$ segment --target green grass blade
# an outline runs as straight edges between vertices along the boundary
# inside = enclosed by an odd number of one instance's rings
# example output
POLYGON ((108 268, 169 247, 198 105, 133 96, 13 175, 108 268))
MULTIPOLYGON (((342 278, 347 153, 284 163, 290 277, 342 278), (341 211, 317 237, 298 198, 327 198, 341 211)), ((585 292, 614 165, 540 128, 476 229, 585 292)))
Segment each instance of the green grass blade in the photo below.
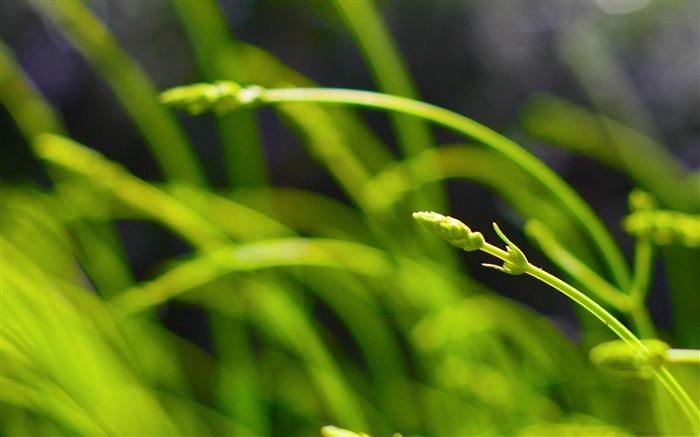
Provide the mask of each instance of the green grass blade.
POLYGON ((61 169, 88 179, 92 183, 105 189, 117 200, 129 208, 158 221, 194 246, 202 248, 219 246, 230 241, 224 234, 189 208, 153 186, 133 176, 120 166, 108 160, 98 153, 67 138, 51 134, 42 134, 35 139, 35 148, 40 158, 61 169))
POLYGON ((586 232, 590 240, 605 263, 610 275, 621 288, 627 289, 629 282, 629 270, 619 248, 610 234, 598 217, 579 195, 551 169, 517 144, 487 127, 454 112, 422 102, 400 97, 364 91, 336 89, 306 88, 293 89, 267 89, 261 91, 260 102, 272 105, 280 105, 294 102, 319 103, 328 103, 357 106, 408 114, 431 121, 438 125, 472 138, 478 142, 492 148, 505 156, 524 171, 538 179, 547 187, 549 192, 560 200, 577 220, 582 230, 586 232))
POLYGON ((131 57, 122 50, 114 36, 88 9, 80 0, 53 1, 31 0, 30 4, 59 27, 97 72, 105 79, 144 138, 165 178, 183 181, 196 185, 206 185, 206 178, 197 158, 182 130, 173 116, 158 103, 156 87, 131 57))
MULTIPOLYGON (((58 184, 56 189, 63 202, 59 205, 47 206, 59 210, 64 210, 78 248, 76 256, 80 258, 82 266, 101 292, 110 295, 112 291, 122 290, 134 281, 126 263, 126 258, 111 226, 100 218, 91 220, 96 213, 95 204, 83 205, 86 198, 96 201, 92 187, 82 185, 58 184), (86 207, 83 215, 72 207, 80 204, 86 207), (83 203, 73 201, 79 198, 83 203), (85 256, 89 253, 97 256, 85 256)), ((33 144, 32 139, 42 133, 48 132, 58 134, 64 134, 65 130, 58 115, 41 94, 36 91, 25 77, 6 46, 0 42, 0 62, 3 66, 0 81, 0 100, 10 113, 23 135, 33 144)), ((7 196, 8 187, 2 187, 3 193, 2 203, 10 203, 7 196)), ((46 210, 46 217, 51 217, 51 213, 46 210)))
MULTIPOLYGON (((115 351, 109 334, 73 305, 61 289, 61 284, 44 273, 7 240, 2 239, 2 323, 0 328, 3 359, 2 375, 13 379, 35 389, 26 391, 18 387, 18 395, 27 397, 32 410, 65 428, 67 432, 129 435, 134 434, 169 434, 178 433, 176 424, 161 407, 157 399, 115 351)), ((81 289, 81 294, 71 293, 72 299, 82 295, 84 299, 92 299, 91 293, 81 289)))
MULTIPOLYGON (((173 5, 185 29, 204 81, 212 81, 225 79, 246 82, 249 76, 246 71, 247 67, 242 57, 238 56, 238 48, 216 1, 212 0, 202 0, 195 2, 184 0, 174 0, 173 5)), ((226 114, 216 118, 217 124, 230 184, 234 187, 248 187, 268 184, 268 172, 258 130, 256 114, 251 109, 226 114)))
MULTIPOLYGON (((351 2, 336 0, 334 4, 350 31, 365 60, 380 92, 416 99, 418 95, 408 69, 401 59, 398 47, 394 41, 373 1, 351 2)), ((405 157, 411 157, 433 146, 434 142, 429 126, 421 120, 400 114, 390 114, 395 134, 405 157)), ((412 194, 412 207, 421 210, 447 211, 447 197, 443 186, 436 184, 423 187, 412 194)), ((435 244, 435 240, 423 239, 424 248, 434 253, 446 263, 456 267, 456 259, 453 251, 449 251, 444 245, 435 244)), ((428 166, 417 169, 409 169, 412 178, 423 179, 438 171, 428 166)))
POLYGON ((570 102, 551 96, 542 95, 531 99, 523 109, 522 122, 528 134, 547 142, 593 158, 626 174, 640 187, 653 193, 665 206, 689 212, 700 210, 700 189, 686 177, 686 172, 679 163, 664 147, 648 137, 607 117, 595 114, 570 102), (580 130, 585 130, 586 136, 579 135, 580 130))
POLYGON ((48 132, 63 134, 65 130, 59 116, 45 99, 30 83, 26 78, 14 58, 9 48, 0 40, 0 63, 2 67, 0 74, 0 100, 15 121, 21 133, 28 139, 42 132, 48 132))
MULTIPOLYGON (((328 108, 329 118, 345 136, 348 144, 357 156, 361 158, 364 164, 370 172, 377 172, 393 159, 388 149, 371 130, 367 128, 359 116, 346 108, 328 108)), ((246 66, 249 76, 258 84, 271 87, 294 86, 317 86, 314 82, 287 66, 269 53, 257 47, 239 42, 236 47, 241 60, 246 66)))

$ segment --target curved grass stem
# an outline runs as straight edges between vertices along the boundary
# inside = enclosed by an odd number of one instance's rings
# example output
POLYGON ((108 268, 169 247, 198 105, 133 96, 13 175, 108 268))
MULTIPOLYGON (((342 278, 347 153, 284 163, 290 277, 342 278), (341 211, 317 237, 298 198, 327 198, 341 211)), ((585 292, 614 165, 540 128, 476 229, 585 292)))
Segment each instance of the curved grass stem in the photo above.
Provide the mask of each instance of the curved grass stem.
POLYGON ((622 289, 627 289, 629 282, 629 271, 620 252, 611 235, 586 203, 553 171, 515 143, 492 130, 468 118, 448 110, 426 103, 406 98, 373 92, 341 89, 295 88, 291 89, 260 89, 256 103, 265 104, 273 104, 293 102, 333 103, 358 106, 413 115, 462 134, 498 151, 507 157, 520 168, 540 181, 568 209, 588 235, 618 286, 622 289))
MULTIPOLYGON (((487 267, 493 267, 510 274, 527 274, 561 292, 600 320, 606 325, 638 354, 644 357, 650 356, 651 352, 644 343, 616 318, 599 304, 571 285, 551 274, 528 262, 521 250, 502 233, 495 223, 494 228, 499 236, 507 245, 507 250, 501 249, 481 239, 483 243, 477 249, 489 254, 503 261, 505 266, 501 267, 486 264, 487 267)), ((698 433, 700 413, 697 406, 665 366, 660 365, 651 367, 656 378, 669 392, 679 405, 687 417, 695 433, 698 433)), ((435 213, 420 212, 413 215, 415 219, 431 232, 437 236, 444 238, 459 234, 477 235, 482 236, 479 232, 474 232, 458 220, 435 213)), ((474 250, 473 246, 468 249, 474 250)))

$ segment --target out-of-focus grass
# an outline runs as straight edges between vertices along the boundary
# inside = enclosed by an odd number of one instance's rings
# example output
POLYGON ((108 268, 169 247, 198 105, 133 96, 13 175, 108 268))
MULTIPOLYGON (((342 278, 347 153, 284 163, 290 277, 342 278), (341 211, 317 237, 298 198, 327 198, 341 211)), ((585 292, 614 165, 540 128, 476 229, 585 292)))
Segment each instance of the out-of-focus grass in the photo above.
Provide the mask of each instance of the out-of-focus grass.
MULTIPOLYGON (((164 182, 147 182, 69 137, 59 118, 14 62, 9 48, 2 46, 2 102, 51 177, 51 187, 25 182, 2 185, 1 432, 10 435, 313 435, 328 423, 373 434, 476 435, 524 435, 571 432, 622 435, 643 430, 688 432, 673 403, 653 390, 648 381, 603 374, 588 364, 585 350, 568 340, 542 316, 491 291, 465 274, 451 251, 417 230, 409 212, 444 205, 443 181, 465 179, 499 193, 522 217, 546 223, 559 243, 601 275, 602 267, 570 214, 564 213, 547 187, 500 155, 475 144, 432 147, 430 130, 413 119, 396 118, 396 136, 403 154, 396 157, 353 111, 342 107, 297 103, 279 106, 278 113, 345 193, 348 203, 304 190, 268 185, 253 110, 217 120, 231 187, 220 192, 207 188, 206 177, 175 119, 155 103, 155 87, 82 2, 31 2, 43 16, 55 22, 117 94, 164 172, 164 182), (184 243, 183 255, 163 261, 147 280, 136 281, 114 224, 124 221, 149 221, 184 243), (174 302, 204 312, 211 344, 194 345, 165 329, 159 313, 174 302)), ((532 134, 603 160, 630 176, 669 208, 693 203, 693 190, 673 190, 653 171, 669 168, 671 160, 656 143, 642 141, 655 162, 603 148, 605 128, 621 142, 642 137, 622 126, 556 100, 539 100, 525 110, 525 125, 532 134), (601 143, 579 143, 568 116, 594 129, 601 143)), ((203 80, 230 79, 271 87, 312 86, 312 82, 259 48, 236 41, 225 29, 217 3, 176 2, 174 6, 189 37, 203 80)), ((338 9, 364 53, 380 89, 410 96, 414 89, 375 7, 338 3, 338 9)), ((673 346, 698 346, 692 262, 697 250, 669 247, 667 256, 677 327, 668 340, 673 346)), ((697 365, 671 367, 693 396, 697 397, 697 365)))

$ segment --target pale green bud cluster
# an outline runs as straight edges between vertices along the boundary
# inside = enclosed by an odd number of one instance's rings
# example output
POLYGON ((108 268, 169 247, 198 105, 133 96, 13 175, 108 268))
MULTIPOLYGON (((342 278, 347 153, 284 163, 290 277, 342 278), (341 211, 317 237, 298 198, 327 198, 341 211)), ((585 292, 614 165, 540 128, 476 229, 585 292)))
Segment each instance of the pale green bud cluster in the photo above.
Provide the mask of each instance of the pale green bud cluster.
POLYGON ((656 244, 661 246, 668 245, 682 245, 691 248, 696 248, 700 247, 700 216, 696 215, 692 215, 670 210, 641 210, 633 213, 623 219, 622 225, 625 231, 637 238, 648 238, 656 244))
POLYGON ((635 238, 648 239, 660 246, 671 245, 681 245, 691 248, 700 248, 700 216, 682 213, 677 211, 658 209, 658 203, 654 196, 636 188, 629 194, 628 201, 631 214, 624 218, 622 222, 623 229, 635 238))
POLYGON ((433 212, 415 212, 412 217, 433 234, 445 240, 452 245, 460 248, 466 251, 475 251, 480 249, 484 246, 485 242, 483 235, 478 232, 474 232, 462 222, 452 217, 446 216, 433 212))
POLYGON ((212 84, 203 83, 181 86, 169 89, 160 94, 160 102, 166 105, 186 111, 192 115, 197 115, 210 111, 220 115, 236 109, 246 103, 242 101, 240 95, 243 89, 239 83, 228 81, 220 81, 212 84))

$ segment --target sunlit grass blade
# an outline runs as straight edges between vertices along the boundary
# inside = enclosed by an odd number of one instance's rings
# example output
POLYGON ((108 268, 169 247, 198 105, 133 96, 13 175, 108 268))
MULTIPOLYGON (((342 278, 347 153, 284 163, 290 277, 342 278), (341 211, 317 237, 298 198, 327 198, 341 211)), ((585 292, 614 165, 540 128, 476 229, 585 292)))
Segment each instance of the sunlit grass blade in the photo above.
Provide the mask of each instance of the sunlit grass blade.
MULTIPOLYGON (((202 76, 205 81, 227 79, 248 82, 247 65, 238 54, 238 47, 217 2, 213 0, 201 0, 195 3, 187 0, 175 0, 173 6, 190 40, 190 44, 202 76)), ((257 124, 257 115, 251 109, 217 116, 216 120, 229 182, 232 187, 253 187, 268 184, 268 172, 257 124)))
MULTIPOLYGON (((407 67, 402 60, 399 49, 387 28, 374 1, 358 2, 335 1, 334 4, 345 22, 362 54, 380 92, 411 98, 417 98, 418 94, 407 67)), ((421 120, 397 114, 391 116, 395 133, 405 157, 412 157, 424 150, 434 146, 434 142, 429 127, 421 120)), ((446 207, 446 194, 442 186, 438 185, 424 188, 415 193, 414 204, 431 205, 438 209, 446 207)), ((428 167, 419 169, 423 173, 430 173, 432 169, 428 167)))
MULTIPOLYGON (((3 375, 35 389, 27 391, 16 385, 19 396, 29 396, 29 408, 64 428, 68 432, 108 434, 177 433, 177 426, 160 405, 157 399, 115 352, 108 336, 66 300, 58 286, 9 242, 3 239, 2 314, 3 375)), ((86 298, 90 298, 89 292, 84 291, 86 298)))
POLYGON ((157 279, 125 291, 114 299, 115 304, 127 311, 140 311, 163 303, 193 288, 204 284, 216 278, 231 272, 244 272, 274 267, 307 265, 353 271, 371 277, 383 276, 391 273, 393 269, 390 261, 383 252, 364 246, 338 240, 287 238, 288 239, 269 240, 226 247, 195 258, 172 269, 161 275, 157 279))
POLYGON ((303 235, 340 239, 345 239, 371 245, 376 244, 376 240, 365 220, 357 210, 345 203, 311 191, 285 187, 270 187, 265 189, 237 191, 231 195, 232 199, 275 217, 281 222, 303 235), (306 205, 301 209, 298 205, 306 205))
MULTIPOLYGON (((120 245, 116 240, 113 228, 100 217, 94 220, 96 213, 94 204, 87 206, 87 213, 84 217, 74 207, 86 205, 72 202, 75 198, 83 199, 94 195, 94 188, 67 184, 57 184, 56 189, 59 199, 50 207, 61 211, 73 232, 71 234, 77 245, 76 254, 86 272, 102 292, 108 295, 114 290, 124 289, 132 281, 132 277, 126 265, 125 256, 120 245), (85 256, 88 252, 99 256, 85 256)), ((35 90, 20 69, 5 46, 0 41, 0 62, 2 66, 2 84, 0 94, 0 99, 14 119, 16 124, 31 146, 34 138, 43 133, 65 134, 65 130, 58 115, 42 95, 35 90)), ((3 187, 3 203, 11 203, 5 195, 7 187, 3 187)), ((51 215, 47 209, 47 218, 51 215)))
POLYGON ((133 176, 120 166, 108 160, 98 153, 67 138, 50 134, 42 134, 35 139, 35 146, 39 157, 62 169, 86 178, 92 183, 105 189, 117 200, 130 208, 158 221, 194 246, 203 248, 219 246, 228 242, 228 237, 186 206, 156 188, 133 176))
POLYGON ((2 66, 0 74, 0 101, 10 113, 20 131, 27 139, 42 132, 51 132, 64 135, 65 130, 57 113, 40 93, 28 81, 13 57, 10 49, 0 40, 0 62, 2 66))
POLYGON ((149 149, 166 178, 178 180, 197 185, 206 185, 206 179, 198 160, 175 118, 158 104, 156 87, 133 59, 123 51, 114 35, 98 20, 80 0, 53 1, 31 0, 30 4, 56 25, 73 43, 91 65, 108 83, 132 120, 145 139, 149 149))
MULTIPOLYGON (((358 115, 345 107, 327 108, 332 123, 341 131, 347 139, 347 144, 362 161, 370 172, 376 172, 393 158, 388 148, 364 123, 358 115)), ((315 86, 316 83, 305 77, 280 61, 271 54, 255 46, 239 42, 236 46, 240 59, 245 65, 250 78, 254 78, 255 84, 272 87, 293 86, 315 86)))
POLYGON ((700 207, 700 189, 687 178, 686 172, 675 157, 671 156, 667 149, 650 138, 614 120, 591 112, 565 100, 551 96, 543 95, 532 98, 523 109, 523 124, 528 134, 547 142, 596 159, 626 174, 642 188, 656 195, 665 206, 689 212, 697 211, 700 207), (588 133, 584 137, 575 133, 582 129, 588 133))

